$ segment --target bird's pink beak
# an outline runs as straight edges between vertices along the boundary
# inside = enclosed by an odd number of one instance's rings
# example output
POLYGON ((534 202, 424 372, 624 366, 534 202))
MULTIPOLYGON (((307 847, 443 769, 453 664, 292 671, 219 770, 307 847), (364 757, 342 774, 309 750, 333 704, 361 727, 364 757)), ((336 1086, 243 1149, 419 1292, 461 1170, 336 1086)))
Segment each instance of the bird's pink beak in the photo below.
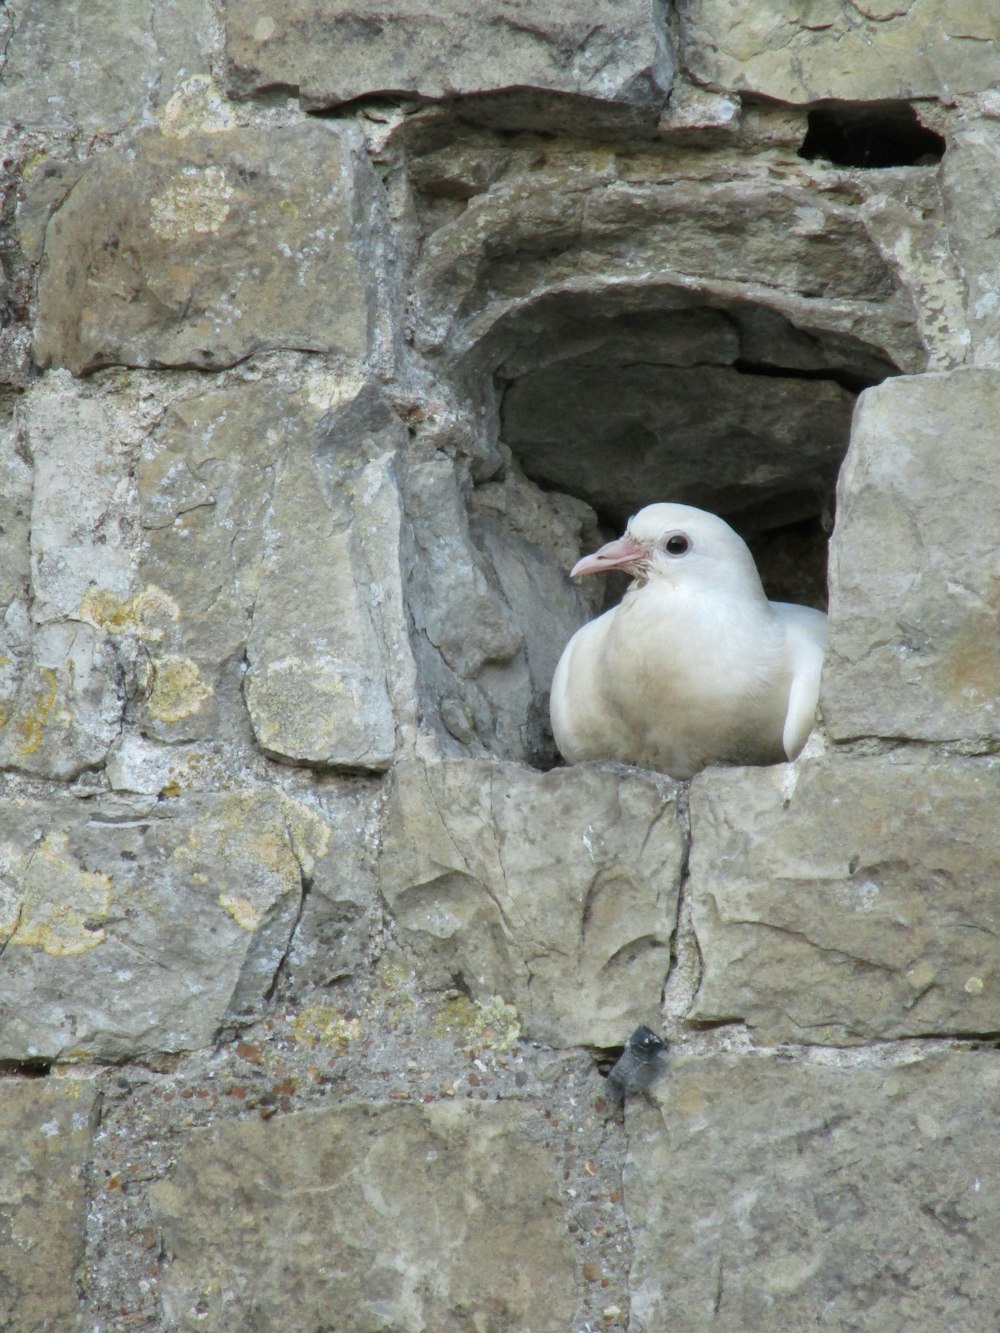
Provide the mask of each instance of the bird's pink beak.
POLYGON ((571 578, 582 575, 607 572, 613 570, 629 570, 638 563, 646 558, 646 552, 642 546, 628 535, 609 543, 578 561, 571 571, 571 578))

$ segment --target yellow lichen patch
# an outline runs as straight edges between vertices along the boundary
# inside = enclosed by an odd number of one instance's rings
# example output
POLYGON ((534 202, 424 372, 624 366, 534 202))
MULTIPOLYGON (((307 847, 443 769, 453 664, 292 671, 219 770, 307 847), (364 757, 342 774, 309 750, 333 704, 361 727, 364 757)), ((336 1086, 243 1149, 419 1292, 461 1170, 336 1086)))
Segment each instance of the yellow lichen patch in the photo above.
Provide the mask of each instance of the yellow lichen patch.
POLYGON ((255 931, 278 900, 290 893, 298 893, 301 888, 301 870, 284 823, 282 806, 273 793, 240 792, 223 798, 195 823, 186 842, 172 853, 194 883, 213 885, 217 902, 244 930, 255 931))
POLYGON ((261 923, 265 914, 265 909, 258 904, 253 903, 249 899, 227 894, 220 894, 218 899, 219 905, 229 913, 241 928, 249 932, 255 931, 261 923))
POLYGON ((437 1036, 449 1035, 459 1031, 466 1035, 466 1050, 489 1048, 499 1052, 507 1049, 521 1036, 521 1027, 516 1009, 498 996, 492 996, 489 1000, 477 1002, 461 993, 452 993, 447 996, 438 1013, 434 1029, 437 1036))
POLYGON ((361 1025, 358 1019, 346 1019, 333 1007, 318 1004, 305 1007, 296 1014, 291 1025, 298 1044, 329 1047, 344 1052, 350 1042, 361 1036, 361 1025))
POLYGON ((170 655, 155 659, 152 663, 152 680, 150 693, 147 700, 147 708, 151 715, 161 721, 168 723, 176 722, 195 714, 212 692, 202 679, 199 667, 192 659, 170 655))
POLYGON ((208 74, 194 75, 184 81, 168 100, 161 117, 161 132, 165 137, 177 139, 184 138, 194 133, 217 133, 232 129, 237 123, 223 96, 208 74))
POLYGON ((53 709, 58 694, 58 677, 53 669, 46 667, 36 667, 40 679, 35 689, 26 689, 19 706, 15 729, 18 739, 17 750, 22 755, 29 755, 36 751, 41 741, 44 729, 53 709))
POLYGON ((222 168, 211 166, 205 168, 189 167, 173 180, 162 193, 150 199, 150 225, 159 237, 166 240, 175 240, 191 233, 204 234, 217 232, 230 214, 230 202, 234 193, 222 168))
POLYGON ((82 870, 68 849, 66 834, 58 832, 47 835, 34 849, 19 855, 18 878, 23 896, 15 925, 8 938, 11 945, 39 949, 51 955, 76 956, 97 947, 105 940, 104 924, 110 910, 111 878, 106 874, 82 870))
POLYGON ((156 617, 177 621, 181 613, 176 601, 157 585, 149 584, 134 596, 124 601, 108 590, 92 585, 83 598, 79 613, 81 619, 111 635, 133 634, 150 642, 159 642, 163 637, 164 630, 150 621, 156 617))

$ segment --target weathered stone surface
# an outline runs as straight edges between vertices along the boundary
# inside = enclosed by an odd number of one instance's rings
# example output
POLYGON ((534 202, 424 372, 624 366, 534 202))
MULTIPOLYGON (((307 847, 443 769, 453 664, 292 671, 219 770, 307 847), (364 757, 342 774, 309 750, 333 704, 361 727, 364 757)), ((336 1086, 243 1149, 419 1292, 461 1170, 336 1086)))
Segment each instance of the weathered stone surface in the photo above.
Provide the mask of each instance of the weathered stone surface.
POLYGON ((369 350, 379 238, 368 224, 377 188, 375 175, 364 160, 361 136, 350 127, 313 123, 286 128, 233 130, 173 137, 153 132, 139 134, 127 151, 105 153, 94 161, 49 222, 39 294, 39 314, 34 353, 39 366, 66 365, 76 374, 108 365, 224 367, 265 348, 297 348, 364 357, 369 350))
POLYGON ((946 97, 993 87, 1000 54, 1000 22, 993 7, 970 0, 956 4, 949 0, 818 0, 793 6, 761 2, 738 10, 725 0, 684 0, 680 7, 681 61, 694 82, 725 91, 751 93, 798 104, 834 99, 867 101, 917 97, 946 97))
POLYGON ((4 616, 0 625, 0 766, 48 777, 68 778, 103 760, 120 730, 123 707, 115 655, 105 636, 80 621, 80 608, 91 579, 99 567, 110 585, 127 586, 132 559, 127 535, 127 468, 110 439, 114 432, 101 404, 78 395, 58 382, 39 386, 31 393, 17 427, 7 437, 2 523, 4 616), (30 561, 26 520, 30 515, 30 561))
POLYGON ((207 66, 211 46, 211 4, 201 0, 89 0, 68 0, 58 6, 23 4, 6 21, 0 87, 0 126, 14 125, 36 130, 110 133, 139 122, 165 97, 181 74, 207 66))
POLYGON ((0 628, 0 767, 57 780, 73 778, 87 768, 101 765, 120 732, 124 701, 118 685, 118 663, 107 640, 88 625, 63 620, 36 628, 32 627, 25 602, 19 599, 9 606, 0 628))
POLYGON ((26 448, 12 416, 6 416, 0 425, 0 609, 5 611, 16 598, 27 596, 30 577, 29 525, 32 487, 32 472, 26 448))
POLYGON ((398 570, 400 533, 399 502, 380 509, 381 527, 376 535, 370 510, 379 491, 396 492, 390 453, 370 462, 372 436, 383 441, 383 450, 399 444, 404 429, 380 399, 362 393, 324 416, 322 452, 288 449, 276 481, 265 524, 270 549, 254 607, 245 695, 255 734, 266 752, 295 761, 378 771, 389 767, 396 747, 396 731, 387 681, 387 651, 380 621, 393 616, 396 638, 404 635, 398 570), (392 587, 385 587, 369 560, 371 546, 393 553, 392 587))
POLYGON ((558 295, 588 296, 593 315, 656 311, 678 305, 678 293, 701 293, 706 304, 744 299, 784 316, 804 333, 848 335, 884 359, 907 369, 923 369, 927 355, 915 337, 911 304, 859 218, 857 209, 799 183, 752 171, 734 180, 731 164, 720 159, 694 161, 661 151, 635 156, 594 149, 565 154, 555 147, 538 163, 517 154, 508 172, 427 237, 414 278, 417 343, 424 349, 462 356, 491 336, 475 357, 495 356, 491 370, 526 336, 538 336, 529 319, 544 323, 549 303, 558 295), (500 323, 517 311, 524 312, 520 339, 500 323))
POLYGON ((380 889, 395 920, 396 937, 426 985, 446 987, 460 981, 476 998, 498 994, 517 1008, 527 1034, 555 1045, 615 1045, 640 1021, 654 1021, 669 964, 684 846, 669 779, 613 766, 581 766, 540 775, 516 766, 479 761, 452 760, 433 765, 403 764, 394 770, 380 870, 380 889))
POLYGON ((73 383, 67 374, 55 374, 47 378, 31 392, 25 413, 26 438, 33 466, 33 491, 31 515, 31 563, 34 618, 40 622, 79 618, 88 592, 98 577, 106 591, 125 597, 135 569, 137 538, 134 487, 129 478, 129 461, 117 437, 113 411, 101 396, 73 383))
POLYGON ((970 369, 892 381, 867 392, 859 402, 850 450, 840 478, 837 525, 830 548, 831 639, 820 704, 829 730, 836 739, 862 735, 983 741, 1000 736, 1000 569, 995 532, 1000 502, 996 423, 1000 418, 1000 372, 970 369))
POLYGON ((1000 1306, 1000 1280, 989 1258, 1000 1217, 1000 1197, 992 1187, 992 1158, 982 1148, 994 1138, 1000 1069, 990 1052, 949 1052, 905 1064, 840 1067, 734 1056, 677 1057, 650 1101, 636 1100, 629 1112, 629 1154, 625 1174, 626 1207, 637 1252, 632 1271, 632 1319, 644 1329, 740 1330, 781 1326, 871 1330, 988 1328, 1000 1306))
POLYGON ((1000 366, 1000 294, 997 289, 996 275, 1000 267, 1000 241, 995 224, 996 214, 995 191, 981 188, 983 180, 992 180, 1000 162, 1000 100, 994 100, 991 118, 964 118, 956 125, 953 138, 942 165, 942 191, 947 209, 949 250, 958 263, 964 281, 974 363, 993 368, 1000 366))
POLYGON ((292 0, 264 14, 254 0, 227 0, 225 10, 230 89, 241 97, 278 84, 296 87, 306 108, 315 109, 385 92, 430 98, 530 89, 633 105, 659 104, 669 94, 673 65, 662 16, 651 0, 588 0, 571 4, 494 0, 493 4, 466 3, 444 10, 427 0, 394 0, 373 6, 352 0, 292 0))
POLYGON ((578 557, 581 527, 587 524, 587 507, 560 496, 543 496, 525 482, 515 465, 509 463, 504 481, 491 483, 463 498, 453 464, 441 453, 407 462, 400 478, 405 516, 401 553, 408 609, 414 626, 413 651, 419 665, 424 722, 440 718, 439 732, 446 748, 484 748, 498 757, 536 762, 554 759, 546 704, 554 665, 566 641, 587 617, 588 600, 571 585, 566 573, 578 557))
POLYGON ((298 994, 310 988, 324 988, 347 976, 359 974, 372 953, 374 936, 373 915, 377 885, 374 862, 380 827, 382 791, 369 782, 359 780, 336 791, 324 790, 318 809, 328 830, 324 851, 314 854, 308 879, 308 892, 287 955, 287 972, 291 986, 298 994))
POLYGON ((410 1333, 463 1326, 499 1333, 515 1328, 568 1328, 575 1305, 572 1252, 562 1219, 554 1161, 545 1149, 526 1140, 519 1110, 512 1105, 473 1106, 453 1103, 430 1107, 353 1105, 259 1121, 232 1122, 192 1134, 168 1180, 153 1188, 154 1206, 168 1256, 163 1277, 164 1310, 173 1328, 209 1330, 342 1327, 372 1333, 389 1327, 410 1333))
POLYGON ((705 970, 691 1016, 697 1019, 744 1019, 763 1042, 786 1040, 836 1044, 910 1036, 1000 1031, 1000 949, 997 945, 997 883, 1000 872, 1000 844, 994 815, 1000 795, 1000 768, 992 760, 914 759, 903 756, 803 761, 796 767, 708 771, 692 783, 691 911, 705 970))
POLYGON ((225 1023, 235 1023, 258 1006, 284 955, 300 907, 302 878, 327 849, 328 831, 319 816, 279 793, 245 791, 128 807, 114 802, 34 801, 11 796, 0 813, 0 856, 3 872, 0 973, 0 1059, 116 1059, 204 1047, 225 1023))
POLYGON ((5 1242, 0 1249, 0 1322, 9 1330, 77 1330, 87 1326, 80 1303, 79 1286, 84 1256, 87 1193, 85 1169, 96 1120, 97 1085, 95 1079, 4 1079, 0 1094, 0 1225, 5 1242))
POLYGON ((245 384, 183 400, 170 411, 163 430, 147 441, 139 469, 139 497, 147 542, 135 591, 126 603, 110 589, 93 589, 88 604, 90 618, 117 633, 136 635, 148 656, 146 695, 139 714, 146 732, 176 742, 240 731, 244 696, 256 738, 268 753, 294 762, 382 770, 395 752, 396 732, 390 689, 397 698, 405 644, 398 550, 399 519, 380 497, 387 487, 394 495, 391 456, 403 427, 388 411, 364 407, 372 394, 361 382, 320 372, 283 384, 245 384))

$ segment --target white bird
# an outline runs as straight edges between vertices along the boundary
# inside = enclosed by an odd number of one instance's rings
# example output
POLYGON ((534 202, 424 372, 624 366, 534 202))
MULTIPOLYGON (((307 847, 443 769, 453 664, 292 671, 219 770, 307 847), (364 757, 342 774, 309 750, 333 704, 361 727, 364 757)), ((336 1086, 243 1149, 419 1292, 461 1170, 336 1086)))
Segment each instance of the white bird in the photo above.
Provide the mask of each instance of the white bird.
POLYGON ((767 600, 752 555, 743 540, 719 517, 687 505, 658 502, 631 517, 624 536, 579 560, 571 577, 622 569, 634 578, 621 604, 582 627, 568 642, 554 673, 550 707, 555 742, 568 764, 607 758, 662 771, 683 780, 712 764, 772 764, 798 756, 813 726, 826 641, 826 615, 812 608, 767 600))

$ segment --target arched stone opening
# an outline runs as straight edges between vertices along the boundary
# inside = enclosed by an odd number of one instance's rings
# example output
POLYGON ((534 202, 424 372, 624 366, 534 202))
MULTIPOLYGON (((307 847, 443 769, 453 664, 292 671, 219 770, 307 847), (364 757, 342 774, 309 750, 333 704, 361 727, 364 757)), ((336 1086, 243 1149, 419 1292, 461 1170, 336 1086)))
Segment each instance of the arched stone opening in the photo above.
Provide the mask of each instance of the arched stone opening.
MULTIPOLYGON (((547 767, 554 759, 546 723, 549 674, 569 634, 605 591, 568 585, 566 548, 620 532, 629 515, 654 500, 678 500, 720 513, 750 542, 771 597, 826 606, 826 551, 838 472, 846 452, 857 394, 891 376, 925 369, 927 361, 909 290, 869 226, 863 186, 842 176, 833 182, 798 156, 804 115, 787 143, 771 140, 766 125, 734 170, 731 146, 669 142, 642 149, 552 144, 539 135, 500 136, 472 130, 410 163, 423 245, 412 276, 410 338, 420 358, 466 407, 471 488, 465 495, 470 537, 485 576, 523 638, 505 637, 506 661, 476 650, 473 676, 458 669, 457 692, 466 702, 479 690, 508 712, 506 725, 491 727, 486 712, 447 700, 450 715, 469 724, 443 727, 457 743, 547 767), (511 671, 519 655, 532 664, 528 725, 517 724, 511 671)), ((462 638, 466 658, 475 635, 462 638)))

